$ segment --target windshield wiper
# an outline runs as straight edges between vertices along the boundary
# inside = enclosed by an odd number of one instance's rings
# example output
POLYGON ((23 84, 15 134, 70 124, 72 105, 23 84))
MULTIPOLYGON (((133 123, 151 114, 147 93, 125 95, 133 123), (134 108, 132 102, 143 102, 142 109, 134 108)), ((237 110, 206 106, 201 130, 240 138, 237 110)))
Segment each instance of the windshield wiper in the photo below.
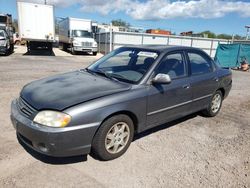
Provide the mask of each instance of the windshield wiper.
POLYGON ((117 79, 111 76, 112 75, 100 69, 96 70, 91 70, 93 69, 86 68, 86 71, 91 73, 94 74, 92 73, 97 74, 107 77, 105 78, 108 78, 112 80, 119 81, 117 79))

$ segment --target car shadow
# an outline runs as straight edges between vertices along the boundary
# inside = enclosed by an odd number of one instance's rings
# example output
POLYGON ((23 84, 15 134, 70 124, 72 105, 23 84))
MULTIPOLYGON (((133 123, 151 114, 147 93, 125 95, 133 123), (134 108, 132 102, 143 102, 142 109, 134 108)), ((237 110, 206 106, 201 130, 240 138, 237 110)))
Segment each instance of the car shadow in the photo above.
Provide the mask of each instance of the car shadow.
POLYGON ((22 142, 23 141, 19 139, 17 135, 17 137, 18 141, 23 148, 31 155, 38 160, 47 164, 59 165, 70 164, 76 163, 83 162, 87 161, 87 155, 82 155, 70 157, 53 157, 42 154, 32 149, 22 142))
POLYGON ((178 124, 194 118, 201 115, 200 113, 195 113, 184 117, 167 123, 154 127, 142 132, 135 135, 133 141, 135 141, 149 135, 165 129, 169 128, 178 124))
POLYGON ((52 50, 52 52, 48 50, 44 49, 40 49, 38 50, 32 50, 28 52, 27 50, 27 52, 22 55, 24 56, 55 56, 55 54, 52 50))

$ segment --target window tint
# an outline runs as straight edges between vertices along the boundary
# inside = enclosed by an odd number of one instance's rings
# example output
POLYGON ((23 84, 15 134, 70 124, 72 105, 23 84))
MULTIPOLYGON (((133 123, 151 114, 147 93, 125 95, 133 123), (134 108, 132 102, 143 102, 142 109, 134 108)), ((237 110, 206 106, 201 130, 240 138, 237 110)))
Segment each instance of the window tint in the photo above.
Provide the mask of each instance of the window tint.
POLYGON ((119 53, 115 56, 110 57, 106 62, 105 64, 102 64, 98 67, 100 68, 113 67, 124 66, 128 66, 129 63, 131 58, 130 55, 130 54, 134 52, 131 50, 127 50, 129 51, 124 51, 120 53, 119 53))
POLYGON ((158 68, 156 72, 156 74, 162 73, 164 74, 168 74, 171 78, 172 79, 182 77, 186 75, 185 65, 184 60, 182 54, 178 52, 179 53, 168 54, 170 55, 165 56, 161 62, 159 67, 158 68))
POLYGON ((202 74, 211 72, 213 70, 212 67, 211 62, 207 61, 202 55, 195 53, 188 53, 189 58, 191 66, 191 69, 192 75, 202 74))

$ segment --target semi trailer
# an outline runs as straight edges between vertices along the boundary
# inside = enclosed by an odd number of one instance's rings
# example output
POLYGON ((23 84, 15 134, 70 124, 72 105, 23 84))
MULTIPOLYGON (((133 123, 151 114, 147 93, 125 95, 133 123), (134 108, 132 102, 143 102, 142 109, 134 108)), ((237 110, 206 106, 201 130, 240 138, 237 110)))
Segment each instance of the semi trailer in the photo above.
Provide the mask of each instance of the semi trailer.
POLYGON ((28 41, 27 42, 27 51, 29 52, 34 49, 46 49, 50 51, 52 54, 52 46, 55 39, 55 27, 54 8, 52 5, 38 4, 18 1, 17 4, 18 16, 18 20, 19 34, 22 40, 28 41))

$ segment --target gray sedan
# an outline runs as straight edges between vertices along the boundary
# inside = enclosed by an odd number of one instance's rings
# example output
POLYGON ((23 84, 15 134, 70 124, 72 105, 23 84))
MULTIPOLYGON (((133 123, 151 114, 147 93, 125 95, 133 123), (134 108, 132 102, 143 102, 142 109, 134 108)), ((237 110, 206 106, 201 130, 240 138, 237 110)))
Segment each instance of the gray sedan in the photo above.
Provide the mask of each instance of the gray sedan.
POLYGON ((204 52, 196 48, 184 47, 149 46, 132 46, 128 47, 122 47, 113 51, 85 69, 53 76, 32 82, 24 86, 19 97, 12 102, 11 109, 11 119, 19 138, 24 144, 41 153, 52 156, 71 156, 92 153, 102 160, 110 160, 118 157, 125 153, 135 134, 195 112, 201 111, 205 115, 211 117, 217 115, 220 110, 223 101, 228 95, 232 85, 232 75, 230 70, 221 68, 204 52))

